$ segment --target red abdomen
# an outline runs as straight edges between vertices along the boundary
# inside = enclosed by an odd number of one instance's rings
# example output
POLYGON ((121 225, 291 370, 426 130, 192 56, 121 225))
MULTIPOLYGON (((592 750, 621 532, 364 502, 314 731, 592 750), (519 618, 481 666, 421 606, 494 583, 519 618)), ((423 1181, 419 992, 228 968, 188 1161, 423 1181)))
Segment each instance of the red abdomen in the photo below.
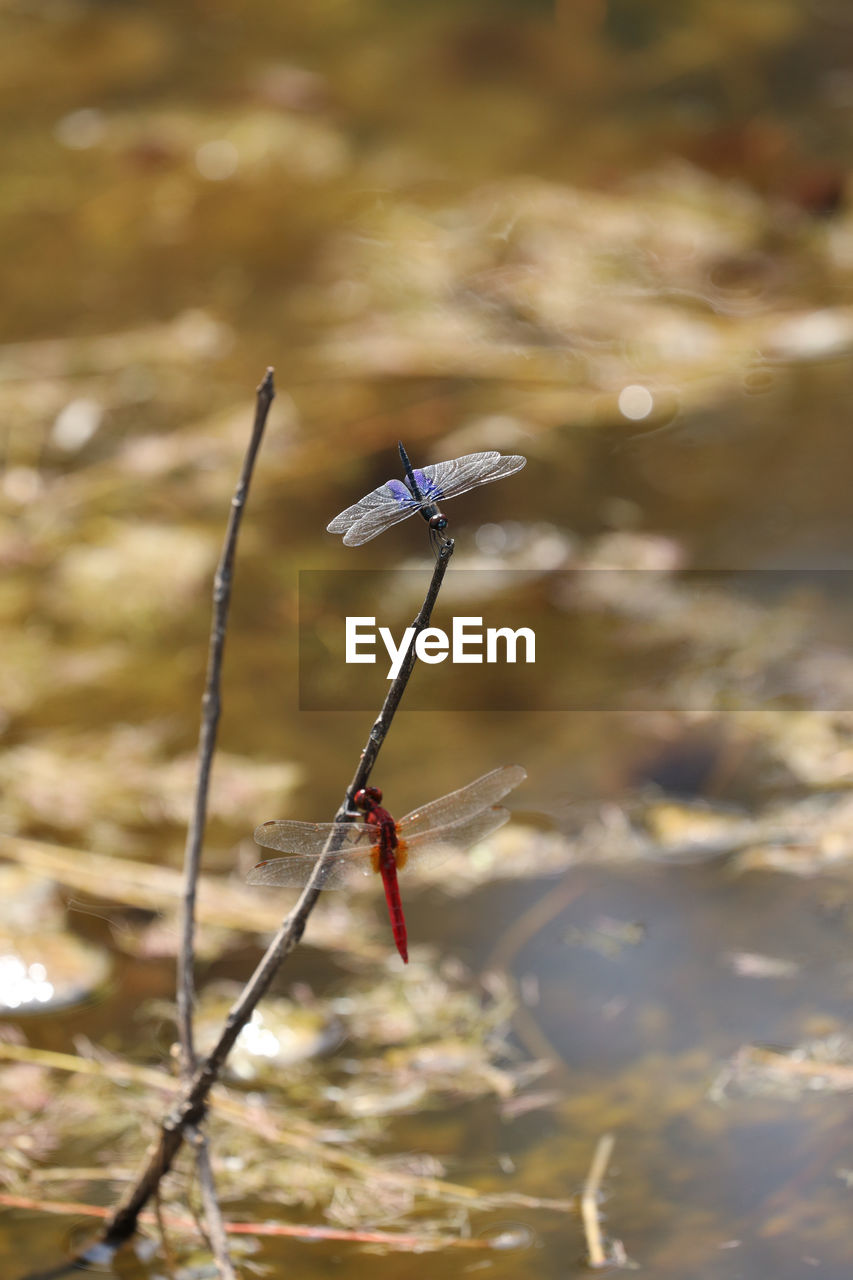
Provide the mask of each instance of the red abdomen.
POLYGON ((381 873, 393 936, 399 953, 404 962, 408 964, 407 933, 397 878, 397 862, 396 853, 398 845, 396 826, 392 816, 376 804, 367 815, 366 821, 378 828, 378 845, 374 856, 376 869, 381 873))

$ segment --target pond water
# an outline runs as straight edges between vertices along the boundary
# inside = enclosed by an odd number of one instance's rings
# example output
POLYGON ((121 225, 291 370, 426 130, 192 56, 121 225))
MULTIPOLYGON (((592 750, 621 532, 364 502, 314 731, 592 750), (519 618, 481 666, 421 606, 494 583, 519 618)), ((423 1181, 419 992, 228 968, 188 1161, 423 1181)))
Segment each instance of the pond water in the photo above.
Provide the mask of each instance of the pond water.
MULTIPOLYGON (((853 119, 850 15, 841 3, 668 4, 610 0, 402 5, 324 0, 299 13, 266 3, 0 5, 2 520, 0 850, 12 863, 3 933, 3 1188, 23 1199, 0 1216, 3 1275, 52 1266, 93 1227, 82 1207, 111 1206, 139 1163, 164 1101, 141 1068, 170 1067, 177 880, 190 801, 212 577, 260 377, 273 364, 278 392, 250 497, 238 559, 205 863, 199 970, 205 1017, 215 1026, 291 898, 243 888, 256 823, 276 816, 328 822, 342 799, 387 683, 380 668, 332 669, 340 613, 380 614, 396 629, 414 615, 434 561, 417 518, 354 550, 324 530, 335 513, 398 472, 398 438, 418 465, 487 448, 527 455, 526 469, 448 506, 456 550, 435 622, 463 613, 534 628, 539 646, 534 669, 418 666, 373 775, 397 815, 508 762, 524 764, 529 780, 507 800, 518 818, 482 850, 405 885, 413 963, 402 972, 375 888, 320 904, 266 1005, 281 1055, 270 1078, 239 1070, 211 1123, 226 1218, 400 1233, 413 1244, 248 1239, 237 1264, 305 1274, 560 1276, 585 1272, 588 1244, 575 1202, 602 1134, 616 1138, 600 1201, 612 1267, 624 1257, 663 1278, 850 1274, 848 1113, 853 733, 851 657, 853 222, 844 198, 853 119), (486 1240, 506 1231, 510 1248, 424 1250, 434 1236, 486 1240), (334 574, 333 599, 312 595, 317 570, 334 574)), ((151 1279, 167 1272, 162 1248, 141 1242, 116 1258, 114 1274, 151 1279)), ((179 1274, 206 1275, 207 1253, 175 1225, 179 1274)), ((164 1205, 175 1214, 197 1199, 187 1164, 164 1205)))

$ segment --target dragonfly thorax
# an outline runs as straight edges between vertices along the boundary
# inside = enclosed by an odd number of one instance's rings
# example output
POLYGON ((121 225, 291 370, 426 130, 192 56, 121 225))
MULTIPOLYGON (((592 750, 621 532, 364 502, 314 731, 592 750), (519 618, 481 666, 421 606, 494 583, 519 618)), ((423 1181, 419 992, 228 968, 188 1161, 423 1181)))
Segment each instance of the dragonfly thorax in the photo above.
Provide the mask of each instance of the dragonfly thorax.
POLYGON ((363 814, 366 826, 376 832, 379 843, 374 852, 374 870, 379 870, 382 859, 391 856, 398 845, 396 824, 392 816, 381 806, 382 792, 378 787, 369 786, 358 791, 353 798, 354 805, 363 814))

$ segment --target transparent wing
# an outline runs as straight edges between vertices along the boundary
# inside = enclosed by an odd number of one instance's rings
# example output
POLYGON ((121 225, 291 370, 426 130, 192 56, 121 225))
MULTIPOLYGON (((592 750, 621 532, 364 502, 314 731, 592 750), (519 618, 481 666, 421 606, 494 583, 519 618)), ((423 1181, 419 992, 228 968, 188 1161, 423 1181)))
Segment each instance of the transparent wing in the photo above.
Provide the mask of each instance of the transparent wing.
POLYGON ((376 536, 386 528, 405 518, 417 510, 419 505, 411 495, 406 498, 405 487, 397 483, 394 489, 387 483, 372 491, 336 516, 327 526, 327 532, 343 534, 346 545, 358 545, 376 536))
POLYGON ((343 889, 373 872, 371 853, 377 837, 364 823, 328 823, 314 824, 287 820, 266 822, 255 829, 254 838, 259 845, 289 853, 288 857, 260 862, 248 873, 247 882, 251 884, 299 887, 306 884, 330 838, 335 838, 339 848, 328 859, 323 889, 343 889))
POLYGON ((521 455, 502 455, 494 450, 466 455, 456 459, 432 464, 423 468, 423 473, 438 489, 442 497, 446 499, 460 495, 479 485, 491 482, 515 473, 526 465, 526 458, 521 455))
MULTIPOLYGON (((511 813, 503 807, 495 806, 478 813, 466 821, 424 831, 400 841, 400 868, 425 864, 438 865, 455 851, 463 850, 483 839, 508 821, 511 813)), ((248 884, 276 887, 303 887, 314 872, 319 855, 312 853, 259 862, 247 875, 248 884)), ((327 862, 327 872, 322 888, 327 891, 349 888, 374 874, 371 845, 366 845, 331 855, 327 862)), ((267 824, 304 827, 311 824, 267 824)))
POLYGON ((500 806, 493 806, 464 822, 431 829, 401 840, 401 851, 400 862, 403 867, 428 864, 432 866, 438 865, 453 852, 465 850, 504 825, 511 816, 508 810, 500 806))
POLYGON ((318 857, 323 851, 329 839, 334 835, 339 850, 358 848, 370 848, 375 841, 375 834, 363 823, 320 823, 316 824, 287 820, 275 820, 266 822, 257 827, 254 833, 255 842, 264 847, 312 858, 318 857))
POLYGON ((399 834, 408 841, 416 834, 463 823, 501 799, 526 778, 526 772, 520 765, 501 766, 482 776, 466 786, 424 805, 402 818, 398 825, 399 834))
POLYGON ((350 546, 361 545, 418 511, 421 504, 410 496, 407 502, 395 499, 393 508, 388 506, 372 511, 365 515, 352 526, 343 538, 344 544, 350 546))
MULTIPOLYGON (((247 875, 247 884, 286 887, 304 887, 317 866, 318 857, 294 855, 289 857, 259 862, 247 875)), ((325 878, 321 888, 325 890, 334 890, 348 888, 375 873, 368 847, 362 852, 330 855, 325 878)))

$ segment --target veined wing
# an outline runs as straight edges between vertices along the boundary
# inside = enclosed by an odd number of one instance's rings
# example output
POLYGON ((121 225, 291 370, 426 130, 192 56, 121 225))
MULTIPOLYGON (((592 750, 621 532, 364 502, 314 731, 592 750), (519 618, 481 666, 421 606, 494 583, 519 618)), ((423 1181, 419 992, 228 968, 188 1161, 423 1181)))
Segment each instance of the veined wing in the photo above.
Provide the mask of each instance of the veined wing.
POLYGON ((406 815, 398 824, 400 835, 408 840, 416 834, 465 822, 483 810, 495 804, 526 778, 526 772, 520 765, 501 766, 482 776, 466 786, 422 806, 406 815))
POLYGON ((395 490, 390 487, 390 482, 386 482, 363 497, 333 518, 327 526, 327 531, 335 533, 344 533, 361 519, 378 511, 397 507, 401 504, 395 490))
POLYGON ((340 513, 327 526, 327 532, 344 534, 344 545, 360 545, 412 514, 420 505, 398 480, 380 486, 340 513))
MULTIPOLYGON (((399 855, 401 868, 422 863, 438 865, 453 852, 468 848, 504 825, 510 817, 509 811, 501 806, 493 806, 475 814, 466 821, 435 827, 413 834, 402 841, 399 855)), ((315 853, 304 853, 261 862, 252 869, 246 879, 249 884, 282 887, 303 887, 316 868, 319 855, 315 853)), ((327 870, 321 887, 325 890, 338 890, 352 887, 374 873, 371 843, 362 843, 330 855, 326 862, 327 870)), ((292 823, 274 823, 268 825, 306 827, 313 824, 292 823)), ((366 830, 363 826, 346 829, 358 831, 366 830)), ((333 827, 337 824, 316 824, 320 826, 333 827)))
MULTIPOLYGON (((262 861, 252 868, 247 877, 247 884, 283 887, 304 887, 315 870, 319 859, 315 856, 293 855, 288 857, 262 861)), ((329 855, 323 882, 320 887, 324 890, 336 890, 350 888, 375 872, 369 848, 363 851, 329 855)))
POLYGON ((395 502, 395 508, 385 508, 382 512, 376 511, 358 521, 343 537, 343 544, 349 546, 359 546, 371 540, 389 528, 407 518, 418 510, 419 504, 413 502, 411 506, 405 507, 395 502))
POLYGON ((401 848, 398 858, 402 867, 413 866, 420 864, 438 865, 453 852, 465 850, 503 826, 511 816, 508 810, 501 806, 493 806, 462 822, 429 829, 401 840, 401 848))
POLYGON ((429 465, 423 468, 423 473, 436 487, 445 499, 460 495, 479 485, 491 482, 515 473, 526 465, 526 458, 521 455, 502 455, 495 450, 465 455, 459 458, 429 465))
POLYGON ((330 838, 334 837, 335 847, 341 850, 357 847, 370 847, 376 840, 375 831, 362 822, 312 823, 288 820, 272 820, 259 825, 254 832, 254 840, 261 846, 285 852, 315 858, 321 854, 330 838))
POLYGON ((323 851, 332 837, 338 846, 334 853, 329 853, 323 889, 343 888, 373 872, 371 853, 377 834, 362 823, 329 823, 315 824, 285 820, 264 823, 255 830, 254 839, 262 846, 286 852, 291 856, 259 862, 248 874, 246 882, 257 885, 304 886, 311 876, 323 851))

